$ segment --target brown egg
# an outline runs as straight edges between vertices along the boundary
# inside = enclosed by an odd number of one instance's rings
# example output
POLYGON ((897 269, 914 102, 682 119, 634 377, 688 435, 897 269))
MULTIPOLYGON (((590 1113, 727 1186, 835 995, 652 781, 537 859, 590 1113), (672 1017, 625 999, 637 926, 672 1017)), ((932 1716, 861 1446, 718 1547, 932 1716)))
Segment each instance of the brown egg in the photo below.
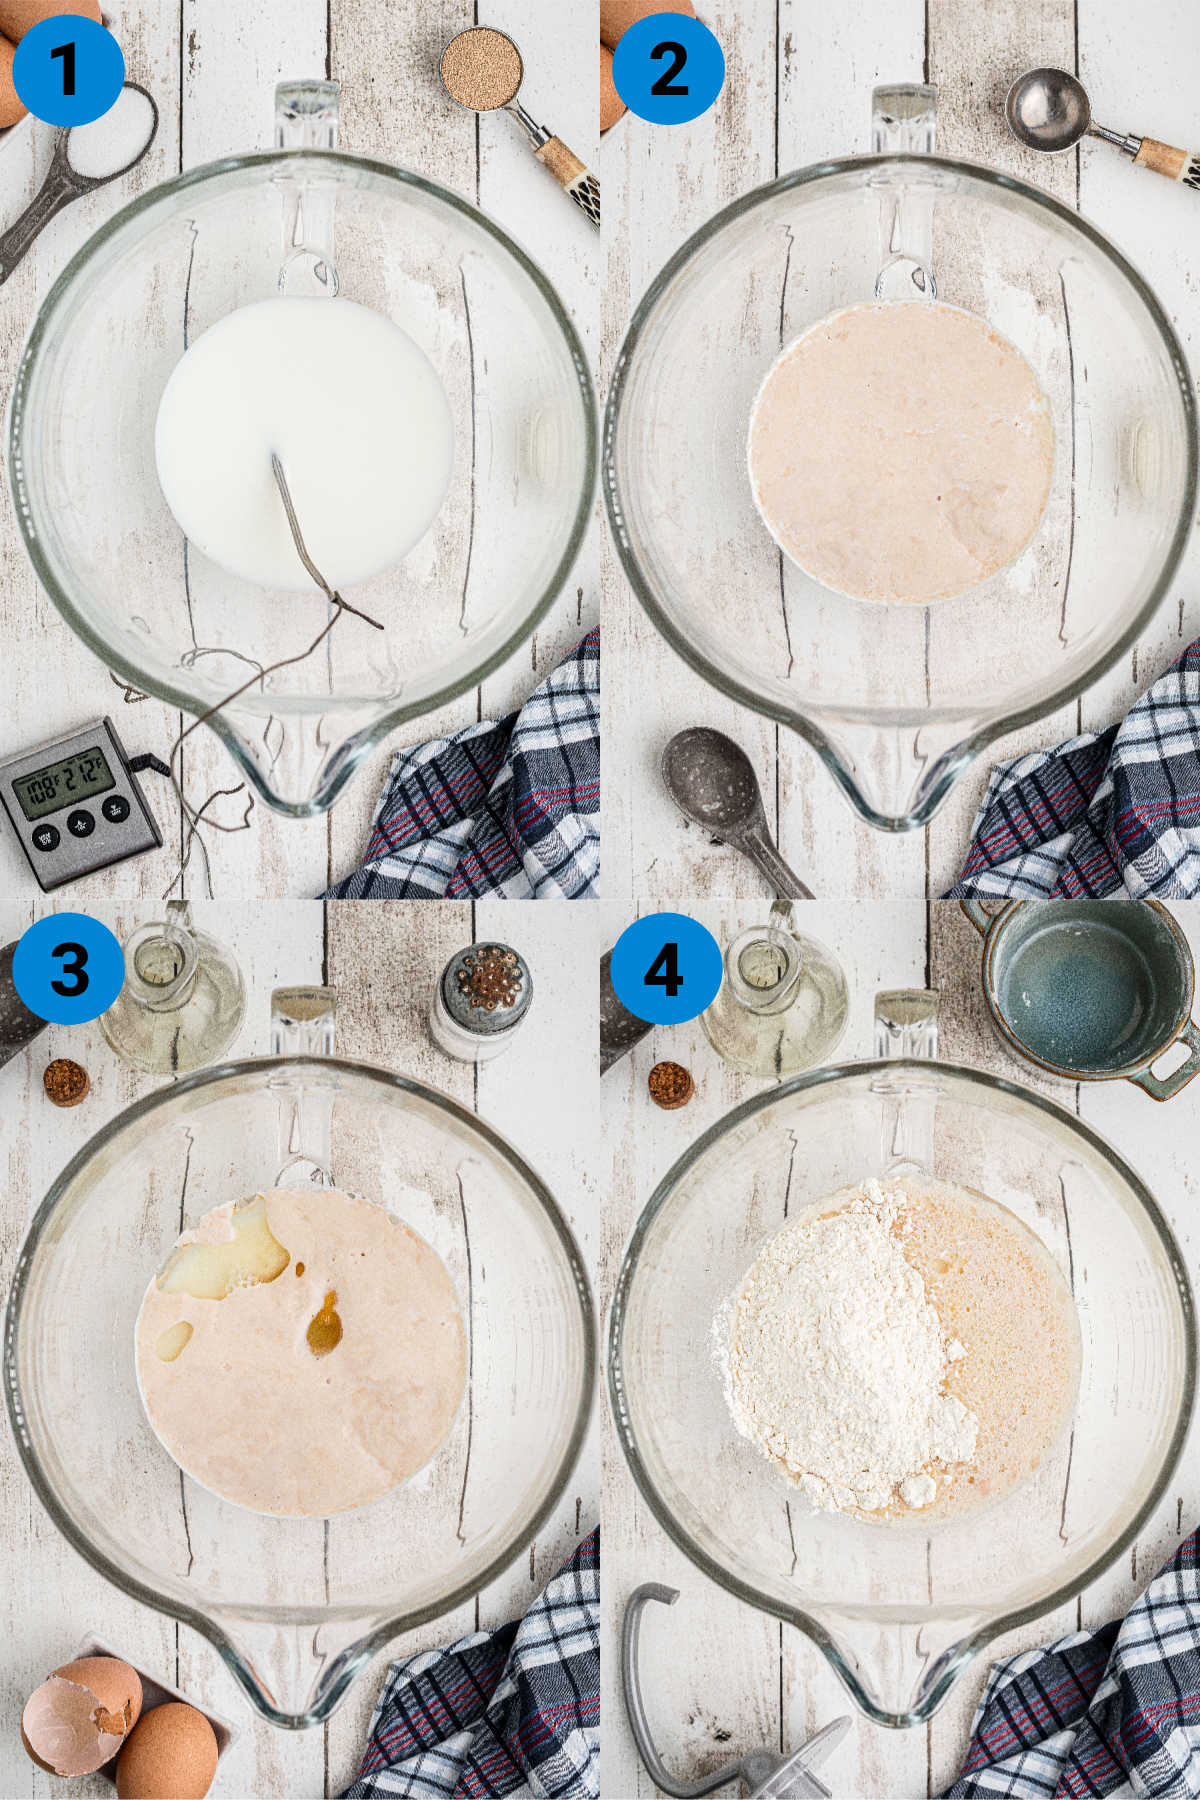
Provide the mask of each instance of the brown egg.
MULTIPOLYGON (((695 16, 695 8, 691 0, 600 0, 600 40, 611 49, 615 49, 623 33, 642 18, 660 12, 676 12, 695 16)), ((2 22, 4 0, 0 0, 0 22, 2 22)))
POLYGON ((612 51, 602 44, 600 48, 600 132, 606 132, 627 110, 614 85, 612 74, 613 56, 612 51))
POLYGON ((101 11, 97 0, 0 0, 0 30, 11 42, 16 43, 34 26, 46 18, 65 14, 83 16, 101 23, 101 11))
POLYGON ((0 35, 0 129, 9 127, 25 116, 27 110, 18 97, 12 79, 12 65, 15 46, 6 38, 0 35))
POLYGON ((207 1718, 193 1707, 181 1702, 168 1702, 147 1712, 130 1735, 119 1755, 116 1773, 116 1787, 119 1800, 205 1800, 214 1778, 218 1757, 217 1738, 207 1718))
POLYGON ((114 1758, 139 1716, 143 1698, 140 1678, 132 1667, 118 1658, 89 1657, 62 1666, 30 1696, 22 1713, 21 1738, 29 1756, 41 1768, 64 1777, 92 1773, 114 1758))

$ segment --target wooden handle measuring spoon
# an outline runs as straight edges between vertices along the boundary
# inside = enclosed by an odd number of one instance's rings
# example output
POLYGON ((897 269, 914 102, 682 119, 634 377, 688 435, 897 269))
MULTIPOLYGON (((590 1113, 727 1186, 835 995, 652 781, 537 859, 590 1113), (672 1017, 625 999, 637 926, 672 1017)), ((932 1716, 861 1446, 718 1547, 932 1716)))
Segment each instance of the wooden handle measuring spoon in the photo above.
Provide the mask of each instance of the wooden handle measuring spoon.
POLYGON ((1026 72, 1009 88, 1004 111, 1011 133, 1027 148, 1054 155, 1071 149, 1087 134, 1108 142, 1132 158, 1135 164, 1200 191, 1200 154, 1171 146, 1153 138, 1117 133, 1093 122, 1088 94, 1076 77, 1066 71, 1050 68, 1038 68, 1026 72))
POLYGON ((600 188, 597 178, 560 138, 534 120, 516 98, 523 78, 523 60, 517 45, 507 34, 487 26, 475 26, 456 35, 444 48, 440 62, 440 75, 447 92, 456 103, 473 112, 506 110, 519 122, 529 138, 538 159, 595 227, 600 227, 600 188))

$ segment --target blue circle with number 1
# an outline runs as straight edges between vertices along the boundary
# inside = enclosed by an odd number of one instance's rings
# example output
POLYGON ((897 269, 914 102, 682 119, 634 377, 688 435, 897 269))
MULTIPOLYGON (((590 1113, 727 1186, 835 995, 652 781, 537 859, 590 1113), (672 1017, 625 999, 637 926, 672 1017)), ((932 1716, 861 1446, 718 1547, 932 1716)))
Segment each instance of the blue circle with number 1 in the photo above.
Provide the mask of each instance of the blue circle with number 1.
POLYGON ((125 82, 125 61, 120 47, 112 33, 90 18, 63 13, 43 20, 23 35, 13 58, 12 77, 17 96, 33 116, 54 126, 65 127, 90 123, 102 117, 115 103, 125 82))
POLYGON ((725 57, 716 36, 700 20, 682 13, 654 13, 636 22, 620 38, 613 58, 612 79, 619 95, 631 112, 653 124, 680 125, 699 117, 712 106, 724 85, 725 57))
POLYGON ((617 996, 630 1013, 653 1024, 678 1024, 696 1018, 714 1000, 722 980, 722 954, 716 940, 708 930, 690 917, 674 912, 659 912, 640 919, 622 933, 612 952, 610 974, 617 996))
POLYGON ((43 917, 21 936, 13 956, 12 973, 19 998, 33 1014, 54 1024, 73 1025, 89 1022, 108 1010, 117 998, 125 980, 124 956, 120 943, 108 927, 89 915, 70 912, 43 917))

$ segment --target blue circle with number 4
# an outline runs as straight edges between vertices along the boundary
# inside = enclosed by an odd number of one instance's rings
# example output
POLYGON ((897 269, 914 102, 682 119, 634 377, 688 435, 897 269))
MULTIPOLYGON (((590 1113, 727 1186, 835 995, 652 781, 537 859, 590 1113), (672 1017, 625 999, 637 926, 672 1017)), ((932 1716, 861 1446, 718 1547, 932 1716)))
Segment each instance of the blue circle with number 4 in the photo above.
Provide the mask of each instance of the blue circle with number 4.
POLYGON ((54 1024, 71 1025, 87 1023, 108 1010, 119 995, 125 979, 124 955, 119 941, 107 926, 88 915, 70 912, 43 917, 21 936, 13 956, 12 975, 19 998, 33 1014, 54 1024))
POLYGON ((42 20, 21 37, 12 63, 12 79, 18 98, 37 119, 61 127, 87 124, 100 118, 114 106, 125 81, 125 59, 114 35, 97 22, 82 16, 61 14, 42 20))
POLYGON ((690 1021, 707 1008, 715 997, 722 980, 722 954, 716 940, 708 930, 687 915, 661 911, 638 920, 621 934, 611 954, 610 975, 618 998, 630 1013, 653 1024, 675 1024, 690 1021))
POLYGON ((699 117, 713 105, 725 81, 725 57, 716 36, 700 20, 682 13, 664 12, 641 18, 620 37, 613 59, 612 78, 619 95, 631 112, 654 124, 680 125, 699 117))

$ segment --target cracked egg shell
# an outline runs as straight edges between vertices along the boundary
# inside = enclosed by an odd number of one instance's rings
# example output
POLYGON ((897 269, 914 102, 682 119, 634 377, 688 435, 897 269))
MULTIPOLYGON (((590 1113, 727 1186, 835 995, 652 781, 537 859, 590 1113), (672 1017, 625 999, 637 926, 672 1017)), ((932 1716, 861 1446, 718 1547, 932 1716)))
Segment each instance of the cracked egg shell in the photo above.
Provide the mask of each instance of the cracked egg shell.
POLYGON ((132 1667, 118 1658, 92 1657, 78 1660, 56 1670, 29 1698, 22 1713, 21 1738, 27 1753, 40 1768, 54 1774, 69 1777, 89 1774, 104 1766, 119 1752, 140 1713, 143 1698, 140 1678, 132 1667))
POLYGON ((170 1701, 150 1710, 130 1733, 119 1755, 116 1772, 117 1800, 205 1800, 215 1775, 218 1757, 218 1743, 210 1721, 195 1708, 183 1702, 170 1701))

